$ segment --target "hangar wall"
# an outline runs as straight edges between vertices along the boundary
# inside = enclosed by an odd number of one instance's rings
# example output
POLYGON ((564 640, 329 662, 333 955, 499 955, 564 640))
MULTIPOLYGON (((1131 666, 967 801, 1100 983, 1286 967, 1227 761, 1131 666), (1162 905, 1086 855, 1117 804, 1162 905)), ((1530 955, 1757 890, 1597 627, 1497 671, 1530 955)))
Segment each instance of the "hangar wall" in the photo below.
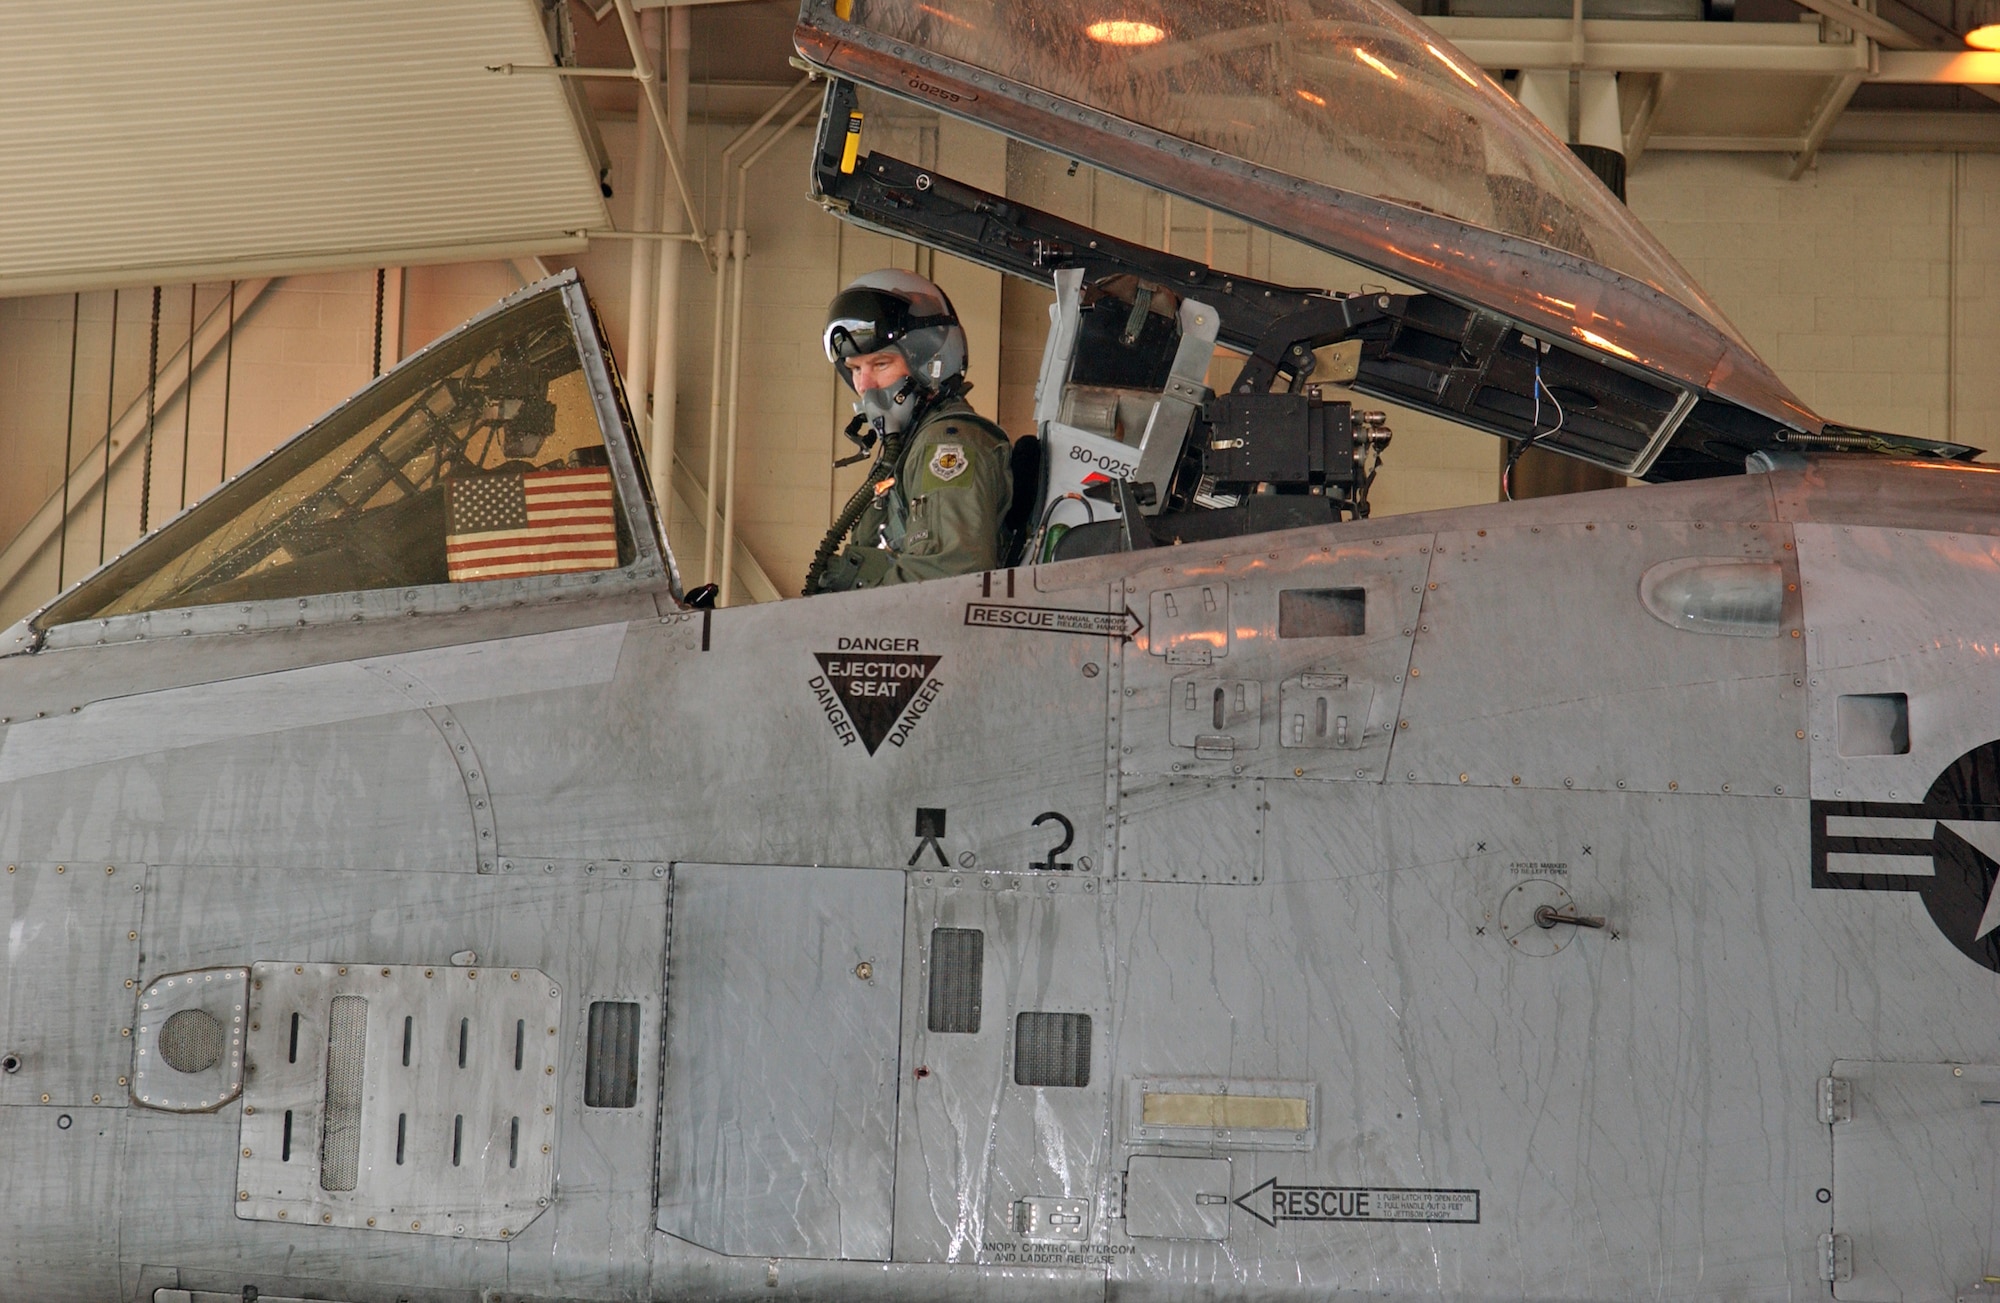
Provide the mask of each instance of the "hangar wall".
MULTIPOLYGON (((1822 154, 1816 169, 1792 183, 1771 156, 1655 152, 1632 171, 1629 201, 1799 395, 1833 420, 2000 449, 2000 247, 1988 235, 2000 222, 2000 158, 1983 155, 1822 154)), ((792 593, 823 528, 864 470, 832 471, 848 399, 816 347, 824 302, 841 283, 873 266, 907 266, 940 277, 958 300, 975 341, 975 403, 1017 434, 1026 432, 1049 295, 838 222, 803 197, 811 115, 748 173, 746 274, 737 471, 738 601, 792 593)), ((230 470, 274 446, 369 378, 375 297, 371 273, 275 279, 244 311, 228 356, 212 348, 196 369, 191 413, 167 373, 155 423, 153 526, 178 509, 183 428, 187 433, 190 501, 211 486, 220 467, 221 396, 228 368, 230 470)), ((873 118, 868 144, 1131 238, 1271 279, 1343 288, 1382 280, 1275 236, 1084 168, 1070 177, 1066 161, 915 110, 873 118)), ((55 555, 23 548, 18 537, 60 492, 69 380, 71 295, 0 299, 0 440, 13 472, 0 480, 0 541, 0 620, 16 619, 56 592, 55 555)), ((121 294, 118 384, 107 393, 111 294, 82 295, 71 448, 73 505, 64 579, 71 583, 97 561, 100 518, 87 463, 101 456, 107 411, 126 442, 144 405, 148 286, 121 294)), ((715 282, 694 250, 684 250, 679 313, 675 550, 690 584, 704 578, 700 496, 707 481, 715 282)), ((1374 499, 1384 515, 1493 499, 1500 448, 1490 438, 1396 411, 1396 436, 1374 499)), ((532 264, 479 262, 397 272, 389 358, 417 347, 537 274, 532 264)), ((630 241, 603 239, 577 258, 615 345, 625 342, 630 241)), ((687 149, 699 201, 712 208, 721 186, 722 150, 744 121, 691 122, 687 149)), ((116 458, 105 537, 108 556, 138 537, 140 461, 116 458)), ((161 369, 188 335, 187 285, 163 292, 161 369)), ((630 120, 604 123, 614 161, 630 156, 630 120)), ((211 314, 227 287, 200 286, 195 317, 211 314)), ((620 227, 628 221, 629 195, 611 200, 620 227)))

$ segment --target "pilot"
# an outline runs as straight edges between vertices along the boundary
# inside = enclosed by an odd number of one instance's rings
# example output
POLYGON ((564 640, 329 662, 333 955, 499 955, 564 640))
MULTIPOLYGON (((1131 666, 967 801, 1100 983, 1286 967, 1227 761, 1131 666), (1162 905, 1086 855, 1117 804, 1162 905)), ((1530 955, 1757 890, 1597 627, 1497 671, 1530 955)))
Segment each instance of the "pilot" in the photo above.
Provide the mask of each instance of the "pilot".
POLYGON ((965 399, 966 339, 950 301, 937 285, 913 273, 883 269, 858 278, 830 302, 823 343, 828 359, 858 400, 846 435, 877 458, 868 477, 835 519, 806 574, 805 594, 889 585, 996 568, 1011 489, 1008 438, 998 426, 977 415, 965 399))

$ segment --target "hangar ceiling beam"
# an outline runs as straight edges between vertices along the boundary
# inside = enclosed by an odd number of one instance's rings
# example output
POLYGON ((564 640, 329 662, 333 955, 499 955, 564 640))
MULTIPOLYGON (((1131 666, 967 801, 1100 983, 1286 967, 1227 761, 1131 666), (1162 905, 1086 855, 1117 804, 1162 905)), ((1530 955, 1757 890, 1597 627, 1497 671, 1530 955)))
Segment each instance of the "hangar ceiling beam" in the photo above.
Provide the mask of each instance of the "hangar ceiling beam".
POLYGON ((1794 155, 1787 178, 1796 181, 1810 168, 1836 122, 1865 78, 1860 72, 1850 72, 1835 80, 1828 89, 1814 113, 1800 148, 1794 155))
MULTIPOLYGON (((1822 42, 1815 27, 1804 24, 1708 24, 1644 21, 1586 20, 1581 70, 1625 72, 1758 73, 1800 76, 1842 77, 1859 72, 1867 82, 1915 84, 2000 85, 2000 53, 1925 49, 1905 34, 1903 48, 1872 51, 1866 41, 1822 42)), ((1567 69, 1576 66, 1571 24, 1564 20, 1439 18, 1427 21, 1485 69, 1567 69)), ((1846 0, 1821 0, 1828 8, 1844 4, 1846 0)))

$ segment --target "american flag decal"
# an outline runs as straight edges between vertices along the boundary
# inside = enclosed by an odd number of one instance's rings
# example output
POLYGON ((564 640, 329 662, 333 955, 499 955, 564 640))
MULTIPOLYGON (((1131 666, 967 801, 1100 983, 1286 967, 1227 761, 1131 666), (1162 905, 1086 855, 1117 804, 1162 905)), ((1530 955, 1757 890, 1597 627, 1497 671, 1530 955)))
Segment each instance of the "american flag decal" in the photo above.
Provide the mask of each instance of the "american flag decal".
POLYGON ((454 478, 447 481, 447 560, 449 580, 456 582, 608 569, 618 566, 614 495, 609 468, 587 467, 582 469, 454 478))

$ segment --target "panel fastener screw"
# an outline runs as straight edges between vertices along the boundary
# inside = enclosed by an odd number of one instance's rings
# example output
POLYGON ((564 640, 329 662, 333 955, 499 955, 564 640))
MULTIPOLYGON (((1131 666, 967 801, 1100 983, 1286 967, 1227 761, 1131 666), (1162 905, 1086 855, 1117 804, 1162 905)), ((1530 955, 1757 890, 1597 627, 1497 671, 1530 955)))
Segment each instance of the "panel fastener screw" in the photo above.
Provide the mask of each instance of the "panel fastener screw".
POLYGON ((239 1201, 248 1201, 250 1197, 248 1190, 241 1190, 238 1195, 239 1201))
POLYGON ((121 1076, 117 1079, 117 1083, 121 1086, 127 1085, 127 1077, 121 1076))
POLYGON ((62 874, 66 872, 66 866, 62 865, 56 866, 56 871, 58 874, 62 874))
POLYGON ((387 967, 380 970, 380 975, 385 978, 390 976, 390 971, 387 967))
POLYGON ((1302 767, 1299 767, 1294 770, 1295 777, 1302 777, 1305 771, 1302 767))
POLYGON ((131 1034, 131 1029, 128 1027, 121 1029, 121 1037, 129 1037, 131 1034))
POLYGON ((246 1147, 241 1151, 243 1157, 247 1158, 252 1157, 252 1148, 246 1147))
POLYGON ((862 961, 855 966, 854 973, 857 978, 864 981, 872 980, 873 974, 873 964, 867 961, 862 961))
POLYGON ((128 989, 132 989, 135 985, 135 981, 132 979, 126 979, 125 986, 128 989))
POLYGON ((137 930, 130 930, 128 933, 128 940, 136 940, 138 936, 137 930))
POLYGON ((366 1219, 366 1224, 371 1227, 376 1226, 376 1218, 370 1217, 366 1219))

